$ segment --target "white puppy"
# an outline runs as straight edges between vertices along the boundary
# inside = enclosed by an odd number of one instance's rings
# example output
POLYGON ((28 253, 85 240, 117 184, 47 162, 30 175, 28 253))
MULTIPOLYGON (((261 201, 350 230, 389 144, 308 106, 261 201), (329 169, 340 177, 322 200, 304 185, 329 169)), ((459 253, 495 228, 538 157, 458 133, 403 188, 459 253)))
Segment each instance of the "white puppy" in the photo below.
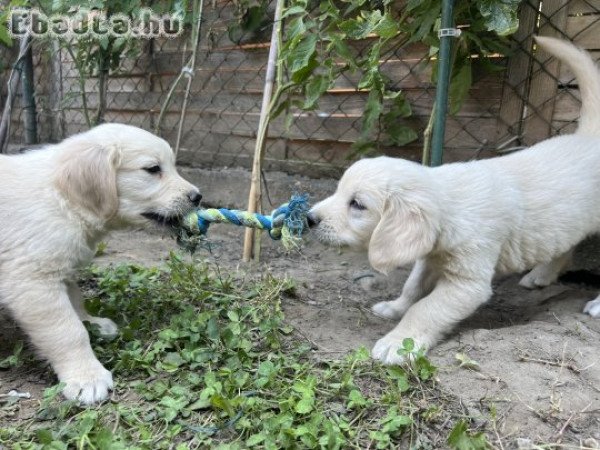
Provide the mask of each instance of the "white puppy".
MULTIPOLYGON (((347 170, 333 195, 314 206, 308 218, 319 239, 325 243, 367 249, 371 265, 381 273, 414 262, 414 267, 398 300, 377 303, 373 309, 376 314, 401 321, 391 332, 377 342, 372 351, 372 357, 389 364, 402 363, 403 359, 398 353, 404 338, 413 338, 419 347, 430 348, 457 323, 470 315, 492 295, 491 281, 495 273, 517 272, 534 268, 521 282, 527 287, 544 286, 555 281, 569 259, 573 247, 587 236, 600 231, 600 73, 588 54, 567 42, 549 38, 537 38, 540 46, 569 65, 578 78, 583 105, 577 134, 549 139, 521 152, 498 158, 429 168, 409 161, 384 157, 360 160, 347 170)), ((584 311, 595 317, 600 317, 600 297, 587 304, 584 311)))
POLYGON ((106 398, 112 385, 112 377, 94 355, 82 320, 97 324, 104 334, 114 334, 117 326, 108 319, 88 316, 82 304, 81 294, 74 281, 77 268, 89 262, 94 255, 96 245, 109 230, 131 225, 168 224, 199 203, 201 196, 198 189, 179 176, 176 170, 173 152, 167 142, 146 131, 127 125, 105 124, 40 150, 12 156, 0 156, 0 304, 9 310, 42 356, 49 361, 61 381, 66 383, 64 396, 89 404, 106 398))

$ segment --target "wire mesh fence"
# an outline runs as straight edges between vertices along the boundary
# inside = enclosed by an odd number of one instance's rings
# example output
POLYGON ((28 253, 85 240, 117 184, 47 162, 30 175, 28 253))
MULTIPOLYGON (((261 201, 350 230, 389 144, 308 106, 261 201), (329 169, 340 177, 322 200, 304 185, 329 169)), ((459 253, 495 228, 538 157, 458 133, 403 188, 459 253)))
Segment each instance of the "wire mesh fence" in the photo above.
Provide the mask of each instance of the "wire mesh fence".
MULTIPOLYGON (((600 0, 526 0, 520 5, 520 27, 511 39, 512 52, 493 56, 501 70, 474 72, 472 87, 460 111, 448 116, 445 140, 445 162, 490 156, 533 143, 552 135, 572 131, 579 113, 579 93, 572 75, 555 60, 536 49, 533 37, 537 34, 567 38, 591 52, 596 59, 600 57, 600 0)), ((82 78, 72 54, 64 47, 48 41, 33 41, 35 95, 39 142, 52 142, 88 128, 101 107, 104 121, 126 123, 157 132, 171 143, 175 143, 184 97, 184 84, 174 92, 160 124, 158 118, 172 83, 179 76, 191 52, 188 34, 175 39, 159 38, 137 42, 108 76, 104 95, 98 73, 82 78)), ((190 95, 181 135, 180 164, 206 168, 251 166, 260 112, 271 29, 269 23, 247 34, 238 26, 240 18, 235 3, 223 0, 209 3, 203 12, 198 57, 192 74, 190 95)), ((368 92, 358 89, 359 75, 347 72, 338 78, 313 111, 292 110, 270 123, 265 154, 265 169, 318 176, 338 173, 350 163, 353 143, 358 139, 368 92)), ((381 55, 380 66, 393 90, 401 90, 412 105, 413 115, 405 120, 421 137, 429 120, 435 96, 429 47, 419 42, 406 46, 388 46, 381 55)), ((7 78, 18 49, 0 47, 0 104, 4 104, 7 93, 7 78)), ((23 109, 18 95, 11 121, 11 149, 18 149, 23 143, 23 109)), ((389 155, 421 159, 422 138, 403 147, 386 146, 381 151, 389 155)), ((367 38, 352 49, 359 53, 370 43, 367 38)))

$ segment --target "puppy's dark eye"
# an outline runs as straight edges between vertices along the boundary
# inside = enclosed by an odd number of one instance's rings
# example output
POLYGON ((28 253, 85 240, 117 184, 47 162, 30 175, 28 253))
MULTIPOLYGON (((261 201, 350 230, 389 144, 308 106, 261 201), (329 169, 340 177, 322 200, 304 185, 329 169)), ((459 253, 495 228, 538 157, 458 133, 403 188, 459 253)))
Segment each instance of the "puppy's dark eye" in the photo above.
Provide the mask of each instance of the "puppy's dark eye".
POLYGON ((349 204, 350 208, 357 210, 364 210, 367 208, 355 199, 352 199, 349 204))
POLYGON ((142 169, 151 174, 157 174, 161 172, 161 168, 159 165, 157 165, 149 167, 142 169))

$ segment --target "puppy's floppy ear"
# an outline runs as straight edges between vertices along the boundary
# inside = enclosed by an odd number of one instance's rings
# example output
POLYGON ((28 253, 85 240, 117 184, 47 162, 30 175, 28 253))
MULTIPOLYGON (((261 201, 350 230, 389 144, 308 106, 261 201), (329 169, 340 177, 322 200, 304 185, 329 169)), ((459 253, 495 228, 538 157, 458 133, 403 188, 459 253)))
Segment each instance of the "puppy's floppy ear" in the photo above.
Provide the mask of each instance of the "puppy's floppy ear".
POLYGON ((59 157, 55 181, 58 190, 66 197, 68 201, 93 213, 100 218, 106 220, 112 217, 118 210, 118 198, 116 172, 120 157, 119 151, 113 147, 105 147, 97 143, 83 140, 67 140, 64 144, 65 148, 59 157))
POLYGON ((421 258, 433 250, 439 233, 439 209, 433 200, 421 195, 405 195, 393 192, 386 200, 380 221, 373 232, 369 244, 368 253, 369 261, 374 269, 386 274, 392 269, 412 263, 421 258))

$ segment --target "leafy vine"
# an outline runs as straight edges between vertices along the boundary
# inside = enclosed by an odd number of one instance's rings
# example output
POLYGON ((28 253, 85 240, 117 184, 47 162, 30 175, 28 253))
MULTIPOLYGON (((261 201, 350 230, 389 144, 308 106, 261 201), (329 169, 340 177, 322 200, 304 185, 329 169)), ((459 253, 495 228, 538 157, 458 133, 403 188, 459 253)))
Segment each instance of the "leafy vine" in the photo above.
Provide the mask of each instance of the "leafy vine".
MULTIPOLYGON (((410 0, 406 2, 393 2, 389 0, 320 0, 291 0, 284 13, 285 27, 284 43, 280 55, 287 81, 281 88, 282 95, 272 117, 295 108, 306 111, 317 110, 320 98, 335 85, 337 79, 346 72, 360 73, 357 89, 368 94, 364 108, 359 139, 354 146, 357 152, 366 153, 387 145, 403 146, 417 139, 417 132, 403 120, 412 115, 411 105, 402 91, 394 87, 392 81, 381 72, 381 60, 391 53, 416 42, 421 42, 429 47, 428 61, 433 64, 432 81, 436 80, 439 43, 438 34, 442 0, 410 0), (360 43, 363 51, 356 50, 360 43)), ((519 0, 487 0, 469 1, 463 0, 456 3, 453 19, 463 30, 454 47, 453 66, 450 88, 450 113, 455 114, 460 110, 472 83, 474 70, 494 71, 503 69, 496 61, 498 56, 508 54, 507 36, 516 31, 518 24, 517 12, 519 0)))

